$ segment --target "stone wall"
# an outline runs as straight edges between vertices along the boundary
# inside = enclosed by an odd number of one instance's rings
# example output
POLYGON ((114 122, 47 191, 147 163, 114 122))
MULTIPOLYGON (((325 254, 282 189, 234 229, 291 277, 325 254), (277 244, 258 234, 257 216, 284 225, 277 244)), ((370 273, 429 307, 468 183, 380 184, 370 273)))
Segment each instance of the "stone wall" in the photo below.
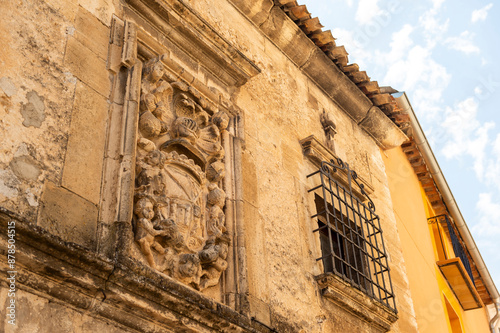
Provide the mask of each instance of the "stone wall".
MULTIPOLYGON (((42 245, 26 241, 48 231, 58 251, 49 256, 69 262, 63 253, 84 253, 89 259, 82 267, 92 276, 99 276, 94 263, 112 265, 92 288, 81 274, 72 282, 59 281, 62 285, 75 283, 104 306, 84 305, 50 290, 38 290, 28 279, 18 285, 18 307, 36 303, 48 316, 31 319, 29 326, 48 330, 49 317, 61 312, 66 321, 72 318, 73 326, 53 328, 51 332, 96 331, 107 325, 117 331, 147 331, 183 329, 187 331, 366 332, 387 331, 389 314, 381 321, 370 314, 368 297, 358 314, 325 296, 315 277, 323 273, 318 240, 313 233, 315 205, 310 189, 314 183, 306 176, 318 168, 304 155, 300 140, 312 135, 327 146, 328 142, 320 117, 326 111, 335 122, 334 152, 374 189, 370 195, 382 223, 400 318, 391 327, 391 332, 416 332, 415 316, 385 171, 380 144, 347 110, 368 103, 351 87, 333 77, 325 87, 309 71, 323 66, 335 72, 299 28, 270 1, 258 1, 246 6, 239 1, 63 1, 49 0, 0 5, 4 18, 0 24, 3 44, 0 78, 1 116, 0 203, 6 217, 26 226, 20 239, 29 251, 41 251, 42 245), (226 227, 231 239, 227 260, 228 266, 217 285, 198 292, 182 284, 175 273, 170 277, 151 269, 141 247, 134 241, 133 206, 136 149, 140 98, 132 95, 141 88, 135 77, 143 64, 157 56, 166 68, 165 81, 186 83, 186 94, 200 95, 216 108, 215 112, 205 108, 211 119, 217 110, 229 114, 229 128, 221 128, 220 141, 226 154, 223 159, 227 180, 217 180, 227 196, 224 209, 226 227), (140 316, 151 316, 151 321, 134 327, 118 314, 125 303, 140 316), (136 55, 129 64, 121 52, 133 35, 136 55), (145 301, 138 299, 135 283, 151 283, 151 287, 139 290, 145 301), (128 23, 138 32, 125 37, 120 33, 128 23), (332 99, 332 86, 346 97, 341 100, 332 99), (102 319, 91 324, 86 316, 94 316, 102 319), (60 307, 44 305, 53 299, 60 307), (181 302, 189 311, 175 309, 181 302), (126 284, 118 277, 129 275, 126 284), (351 98, 356 105, 345 104, 351 98)), ((61 274, 47 269, 36 274, 46 277, 61 274)), ((19 268, 31 270, 28 255, 19 268)), ((18 319, 27 325, 25 310, 20 310, 18 319)), ((24 326, 4 328, 22 333, 24 326)), ((4 288, 1 303, 7 302, 4 288)), ((48 265, 40 258, 39 265, 48 265)))
MULTIPOLYGON (((39 1, 28 1, 19 6, 13 3, 3 3, 2 37, 5 45, 10 45, 3 52, 1 67, 2 92, 2 170, 0 199, 4 208, 11 210, 67 240, 94 247, 96 243, 96 226, 101 184, 101 179, 110 87, 110 81, 106 66, 109 32, 109 14, 105 20, 107 27, 97 16, 75 2, 39 1)), ((99 7, 101 14, 104 7, 99 7)))

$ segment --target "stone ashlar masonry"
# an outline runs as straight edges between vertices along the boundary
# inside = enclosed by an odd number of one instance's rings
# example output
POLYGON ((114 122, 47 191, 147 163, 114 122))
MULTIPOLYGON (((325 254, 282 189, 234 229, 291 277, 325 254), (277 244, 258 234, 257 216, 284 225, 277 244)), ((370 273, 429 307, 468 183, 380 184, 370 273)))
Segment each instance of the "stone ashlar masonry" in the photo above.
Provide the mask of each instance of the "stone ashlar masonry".
MULTIPOLYGON (((169 332, 417 332, 417 327, 382 157, 383 150, 400 145, 406 137, 377 105, 292 19, 287 5, 270 1, 156 0, 113 0, 79 1, 45 0, 2 3, 0 75, 0 214, 2 271, 6 271, 7 222, 15 220, 17 236, 17 327, 1 320, 0 331, 11 332, 169 332), (308 190, 315 184, 306 176, 318 168, 304 152, 300 141, 311 136, 325 148, 326 156, 337 156, 348 163, 373 190, 371 195, 383 228, 398 311, 397 316, 342 281, 318 280, 323 272, 319 239, 313 234, 315 203, 308 190), (161 223, 167 214, 158 194, 144 214, 135 205, 152 189, 148 176, 137 186, 137 160, 164 146, 171 159, 185 155, 177 165, 198 165, 223 167, 225 177, 208 176, 200 187, 200 204, 189 214, 211 217, 199 225, 216 225, 212 232, 195 231, 192 245, 170 245, 168 235, 152 235, 144 247, 138 240, 136 223, 161 223), (172 86, 173 96, 183 95, 184 106, 192 111, 184 123, 159 111, 159 98, 152 107, 141 107, 144 94, 143 69, 156 58, 165 69, 159 78, 172 86), (216 150, 196 155, 200 131, 210 129, 216 150), (209 199, 209 193, 217 187, 225 192, 224 204, 209 199), (140 129, 141 119, 149 111, 153 131, 140 129), (170 270, 158 271, 168 253, 173 253, 170 270), (335 136, 324 132, 325 119, 335 125, 335 136), (188 256, 193 269, 184 274, 180 269, 188 256), (212 260, 199 263, 203 249, 212 260), (219 120, 220 111, 227 115, 228 123, 219 120), (222 242, 219 234, 227 233, 229 240, 222 242)), ((8 299, 5 279, 0 294, 2 319, 8 299)), ((165 99, 166 108, 172 112, 175 99, 165 99)), ((157 176, 162 173, 153 167, 152 179, 157 176)), ((177 217, 168 226, 180 223, 177 217)))

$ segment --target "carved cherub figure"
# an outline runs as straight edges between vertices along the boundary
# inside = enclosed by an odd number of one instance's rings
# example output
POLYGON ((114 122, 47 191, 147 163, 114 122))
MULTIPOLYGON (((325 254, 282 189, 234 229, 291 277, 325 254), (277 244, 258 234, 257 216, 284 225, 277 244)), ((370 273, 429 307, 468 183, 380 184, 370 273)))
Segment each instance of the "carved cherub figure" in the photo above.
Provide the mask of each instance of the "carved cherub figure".
POLYGON ((200 251, 199 256, 203 269, 200 284, 201 290, 218 284, 222 272, 226 270, 228 266, 227 261, 226 262, 230 243, 230 239, 226 232, 214 241, 213 238, 208 241, 202 251, 200 251))
POLYGON ((222 209, 225 204, 225 200, 226 196, 224 191, 217 186, 217 185, 212 183, 208 186, 209 192, 207 197, 207 201, 210 206, 209 211, 209 217, 207 231, 208 231, 208 235, 216 237, 220 236, 224 232, 226 231, 225 224, 225 217, 224 213, 222 209))
POLYGON ((200 274, 201 270, 200 261, 198 254, 186 253, 180 255, 179 260, 178 272, 178 276, 180 280, 187 284, 192 284, 196 287, 198 286, 200 274))
POLYGON ((154 206, 150 199, 146 198, 140 198, 135 205, 134 213, 137 215, 136 226, 135 239, 139 244, 141 251, 145 256, 148 263, 152 268, 156 268, 156 265, 151 248, 155 248, 159 253, 163 254, 165 250, 155 239, 155 236, 162 234, 162 231, 155 229, 151 220, 154 218, 154 206))
POLYGON ((165 73, 165 69, 161 61, 156 60, 155 62, 146 65, 143 72, 142 89, 142 93, 140 103, 140 111, 139 128, 142 134, 147 137, 155 137, 165 133, 168 131, 168 126, 165 121, 167 116, 167 106, 170 101, 173 90, 170 84, 162 79, 162 78, 165 73))
POLYGON ((164 190, 164 176, 163 169, 166 159, 166 155, 162 152, 156 149, 151 151, 145 156, 143 160, 139 160, 136 165, 136 174, 138 175, 136 179, 137 186, 136 191, 141 193, 145 193, 149 195, 153 195, 157 196, 163 194, 164 190))
POLYGON ((173 130, 172 136, 176 138, 183 138, 192 144, 194 144, 198 138, 198 133, 199 131, 197 123, 193 119, 185 117, 178 117, 174 122, 172 130, 173 130))

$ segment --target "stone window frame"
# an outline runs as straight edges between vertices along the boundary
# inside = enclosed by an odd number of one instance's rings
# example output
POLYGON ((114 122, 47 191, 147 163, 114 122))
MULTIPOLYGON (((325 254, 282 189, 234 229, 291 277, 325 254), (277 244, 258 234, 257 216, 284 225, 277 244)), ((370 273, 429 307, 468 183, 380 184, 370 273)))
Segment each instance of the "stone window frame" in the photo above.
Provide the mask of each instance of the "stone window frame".
POLYGON ((226 98, 232 89, 243 84, 251 77, 259 73, 260 69, 219 35, 195 12, 185 4, 179 1, 129 0, 124 8, 123 18, 113 17, 108 58, 108 66, 113 83, 103 176, 103 181, 98 229, 98 252, 123 263, 130 262, 131 254, 129 250, 134 241, 131 222, 133 214, 137 130, 142 66, 149 59, 160 57, 162 63, 172 76, 192 87, 211 103, 226 112, 230 117, 228 129, 222 133, 222 144, 226 154, 224 161, 226 176, 222 184, 226 195, 224 210, 227 230, 232 240, 227 259, 229 266, 221 278, 221 302, 239 312, 248 311, 248 285, 246 277, 246 263, 244 243, 241 171, 241 162, 243 135, 243 120, 241 111, 226 98), (198 69, 204 82, 196 78, 189 65, 198 69), (215 86, 207 87, 206 82, 213 82, 215 86), (220 87, 226 91, 219 91, 220 87))
MULTIPOLYGON (((372 325, 377 332, 386 332, 390 330, 392 325, 398 318, 397 312, 369 296, 364 292, 356 288, 350 283, 336 275, 331 273, 324 273, 323 263, 319 260, 314 266, 313 275, 316 281, 319 291, 323 298, 337 307, 357 316, 361 320, 372 325)), ((323 161, 335 160, 338 158, 332 151, 329 146, 324 145, 316 136, 312 135, 299 141, 302 147, 305 156, 309 162, 309 169, 312 173, 320 168, 323 161)), ((310 218, 310 235, 312 243, 312 254, 315 259, 322 257, 321 244, 318 233, 312 231, 318 227, 317 218, 310 218)), ((374 192, 373 187, 361 176, 357 175, 357 181, 364 187, 362 192, 359 187, 352 186, 352 195, 358 198, 362 201, 368 201, 367 196, 374 192)), ((347 187, 349 182, 347 173, 343 169, 338 169, 333 175, 338 183, 347 187)), ((308 192, 308 204, 312 217, 316 212, 316 207, 314 199, 314 193, 308 192)), ((315 185, 311 179, 308 179, 309 188, 313 188, 315 185)))

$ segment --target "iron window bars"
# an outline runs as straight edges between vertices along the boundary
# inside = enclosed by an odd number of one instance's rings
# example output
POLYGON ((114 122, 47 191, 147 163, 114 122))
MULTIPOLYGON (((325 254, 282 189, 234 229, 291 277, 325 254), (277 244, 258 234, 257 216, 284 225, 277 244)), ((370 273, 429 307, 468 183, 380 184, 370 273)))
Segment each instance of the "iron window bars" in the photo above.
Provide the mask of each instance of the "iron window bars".
POLYGON ((324 272, 334 274, 341 278, 370 297, 380 302, 396 313, 397 312, 386 252, 378 215, 375 214, 375 206, 364 190, 364 185, 358 182, 356 172, 340 159, 327 162, 323 161, 319 170, 307 176, 309 178, 319 174, 320 184, 310 189, 309 192, 315 192, 315 200, 317 213, 311 217, 318 220, 318 228, 312 231, 318 233, 320 238, 322 257, 315 259, 323 262, 324 272), (352 193, 352 181, 358 186, 362 194, 369 200, 366 205, 352 193), (332 175, 342 169, 347 175, 347 186, 342 185, 332 175), (323 195, 318 195, 317 191, 323 195))
POLYGON ((463 246, 458 236, 457 235, 450 219, 447 215, 439 215, 428 219, 428 223, 436 223, 438 228, 438 233, 440 238, 441 245, 446 260, 448 258, 441 234, 441 232, 444 232, 443 228, 441 225, 443 219, 445 220, 452 245, 453 251, 456 257, 460 258, 470 278, 475 286, 475 280, 474 280, 472 271, 466 248, 463 246))

